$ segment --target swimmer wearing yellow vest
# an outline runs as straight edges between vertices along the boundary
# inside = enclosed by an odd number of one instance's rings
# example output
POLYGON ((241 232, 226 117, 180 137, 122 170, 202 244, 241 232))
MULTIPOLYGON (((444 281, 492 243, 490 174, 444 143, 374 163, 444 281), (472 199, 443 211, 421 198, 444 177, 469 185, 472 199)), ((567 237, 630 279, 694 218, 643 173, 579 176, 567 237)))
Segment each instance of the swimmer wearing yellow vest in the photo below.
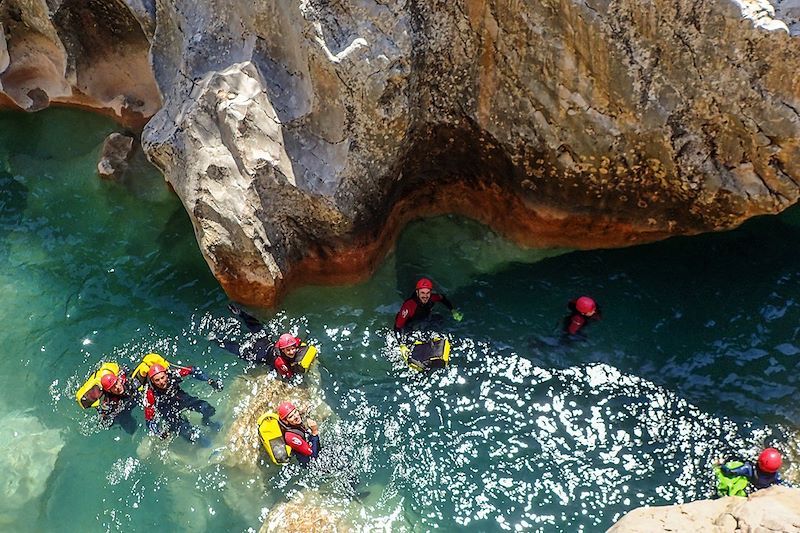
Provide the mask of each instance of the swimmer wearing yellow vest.
POLYGON ((288 379, 295 375, 307 372, 317 355, 317 349, 313 346, 305 343, 299 338, 289 333, 282 334, 274 344, 265 333, 262 322, 235 305, 231 304, 229 308, 233 314, 242 319, 248 329, 256 335, 249 341, 240 345, 236 342, 213 338, 221 347, 242 359, 257 364, 266 364, 274 367, 281 377, 288 379))
POLYGON ((128 380, 126 369, 113 362, 101 363, 100 368, 92 374, 76 393, 77 402, 83 409, 91 407, 96 408, 100 421, 100 425, 107 428, 116 422, 129 434, 134 434, 137 424, 132 415, 131 410, 138 402, 140 396, 138 383, 128 380))
POLYGON ((287 464, 292 454, 294 454, 301 466, 307 467, 312 458, 316 458, 319 454, 321 447, 317 422, 309 418, 304 423, 300 412, 292 402, 285 401, 280 404, 276 413, 272 412, 262 415, 258 421, 259 435, 263 445, 273 463, 278 464, 287 464))

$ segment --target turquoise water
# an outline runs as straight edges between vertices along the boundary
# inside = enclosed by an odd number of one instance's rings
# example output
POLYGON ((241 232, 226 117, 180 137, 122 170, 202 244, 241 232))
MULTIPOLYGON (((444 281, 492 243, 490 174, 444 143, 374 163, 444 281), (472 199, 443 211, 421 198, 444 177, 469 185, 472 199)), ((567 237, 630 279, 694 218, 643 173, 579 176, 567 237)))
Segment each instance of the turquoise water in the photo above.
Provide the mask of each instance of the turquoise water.
POLYGON ((139 157, 124 183, 100 181, 94 170, 102 139, 117 126, 102 118, 69 110, 50 110, 34 115, 0 114, 0 309, 0 531, 145 531, 157 526, 176 531, 256 531, 273 505, 311 492, 327 506, 342 508, 354 529, 408 531, 602 531, 629 508, 698 499, 709 494, 708 459, 724 453, 755 453, 764 442, 782 447, 800 422, 797 404, 800 307, 800 211, 754 220, 737 230, 619 250, 582 252, 518 250, 476 223, 449 216, 411 225, 373 278, 351 287, 305 287, 290 294, 278 314, 260 313, 274 333, 288 328, 319 345, 320 394, 334 414, 320 424, 325 449, 314 469, 260 467, 244 472, 218 463, 211 452, 225 444, 220 434, 210 450, 175 441, 150 454, 142 427, 131 437, 118 428, 98 430, 92 413, 79 410, 73 393, 97 362, 111 359, 131 365, 151 350, 221 375, 227 388, 219 394, 196 382, 185 387, 217 406, 220 420, 228 427, 246 375, 258 374, 207 341, 209 333, 244 341, 248 336, 226 310, 227 301, 198 252, 187 216, 158 174, 139 157), (403 367, 388 329, 395 311, 418 275, 427 273, 466 315, 460 324, 445 318, 435 326, 453 339, 453 364, 446 370, 422 377, 403 367), (603 305, 603 320, 590 326, 586 340, 563 344, 557 330, 567 300, 588 291, 603 305))

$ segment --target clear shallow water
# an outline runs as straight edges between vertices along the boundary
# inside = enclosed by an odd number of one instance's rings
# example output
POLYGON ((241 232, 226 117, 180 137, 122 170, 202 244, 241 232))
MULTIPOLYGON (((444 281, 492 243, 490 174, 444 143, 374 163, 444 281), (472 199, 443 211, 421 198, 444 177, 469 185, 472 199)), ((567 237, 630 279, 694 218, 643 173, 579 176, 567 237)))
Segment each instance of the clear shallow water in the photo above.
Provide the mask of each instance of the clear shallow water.
POLYGON ((709 494, 708 459, 727 452, 754 452, 764 442, 781 445, 800 423, 797 400, 800 257, 800 211, 752 221, 739 230, 620 250, 564 253, 518 250, 471 221, 448 217, 411 225, 401 237, 396 250, 369 281, 350 287, 302 288, 290 294, 279 314, 261 314, 274 332, 289 328, 320 345, 320 393, 335 414, 321 424, 325 448, 316 468, 243 471, 208 462, 210 451, 173 441, 167 455, 143 453, 144 432, 97 431, 92 414, 78 410, 74 391, 97 361, 111 359, 131 364, 152 350, 223 375, 226 391, 214 394, 197 382, 186 387, 217 405, 220 419, 227 425, 245 387, 242 364, 205 340, 210 332, 244 341, 247 337, 225 308, 227 302, 197 250, 187 216, 160 176, 141 161, 126 183, 101 182, 93 171, 102 140, 116 126, 102 118, 67 110, 51 110, 34 115, 0 114, 0 313, 4 324, 0 342, 0 530, 63 531, 65 515, 72 531, 143 531, 156 526, 179 531, 255 531, 271 506, 314 489, 325 505, 343 507, 356 528, 401 531, 505 531, 599 531, 630 508, 694 499, 709 494), (418 275, 429 274, 466 315, 459 325, 445 319, 437 326, 453 340, 453 364, 447 370, 422 377, 403 367, 388 330, 395 311, 418 275), (557 329, 568 299, 586 291, 603 304, 604 320, 590 327, 587 341, 560 344, 557 329))

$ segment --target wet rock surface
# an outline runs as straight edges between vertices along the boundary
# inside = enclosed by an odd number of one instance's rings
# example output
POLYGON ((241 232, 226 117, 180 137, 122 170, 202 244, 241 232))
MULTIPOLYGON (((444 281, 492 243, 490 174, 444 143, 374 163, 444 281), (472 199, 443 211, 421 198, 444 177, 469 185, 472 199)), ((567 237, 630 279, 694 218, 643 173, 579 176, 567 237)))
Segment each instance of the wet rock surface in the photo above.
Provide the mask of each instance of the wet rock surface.
POLYGON ((140 128, 162 105, 148 57, 149 41, 146 34, 154 21, 144 5, 150 2, 137 0, 103 0, 46 2, 42 0, 9 0, 0 5, 0 36, 4 37, 0 47, 0 104, 33 112, 53 104, 78 105, 106 113, 129 125, 140 128))

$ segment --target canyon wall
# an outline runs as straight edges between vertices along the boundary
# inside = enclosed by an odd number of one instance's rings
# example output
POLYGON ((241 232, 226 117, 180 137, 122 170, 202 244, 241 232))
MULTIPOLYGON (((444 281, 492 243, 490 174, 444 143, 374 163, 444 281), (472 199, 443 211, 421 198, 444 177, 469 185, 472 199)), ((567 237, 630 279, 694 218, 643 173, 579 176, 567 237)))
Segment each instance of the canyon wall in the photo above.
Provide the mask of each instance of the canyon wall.
POLYGON ((695 1, 567 0, 330 1, 312 0, 276 2, 155 0, 71 1, 7 0, 0 9, 0 86, 5 104, 33 111, 52 103, 83 105, 111 112, 122 120, 148 122, 142 133, 142 145, 183 202, 210 268, 233 299, 249 305, 272 306, 292 284, 343 281, 365 275, 381 260, 406 222, 418 217, 457 212, 479 220, 519 243, 531 246, 610 247, 733 227, 752 216, 779 212, 797 201, 800 175, 800 69, 796 7, 789 0, 776 8, 767 1, 695 1))

